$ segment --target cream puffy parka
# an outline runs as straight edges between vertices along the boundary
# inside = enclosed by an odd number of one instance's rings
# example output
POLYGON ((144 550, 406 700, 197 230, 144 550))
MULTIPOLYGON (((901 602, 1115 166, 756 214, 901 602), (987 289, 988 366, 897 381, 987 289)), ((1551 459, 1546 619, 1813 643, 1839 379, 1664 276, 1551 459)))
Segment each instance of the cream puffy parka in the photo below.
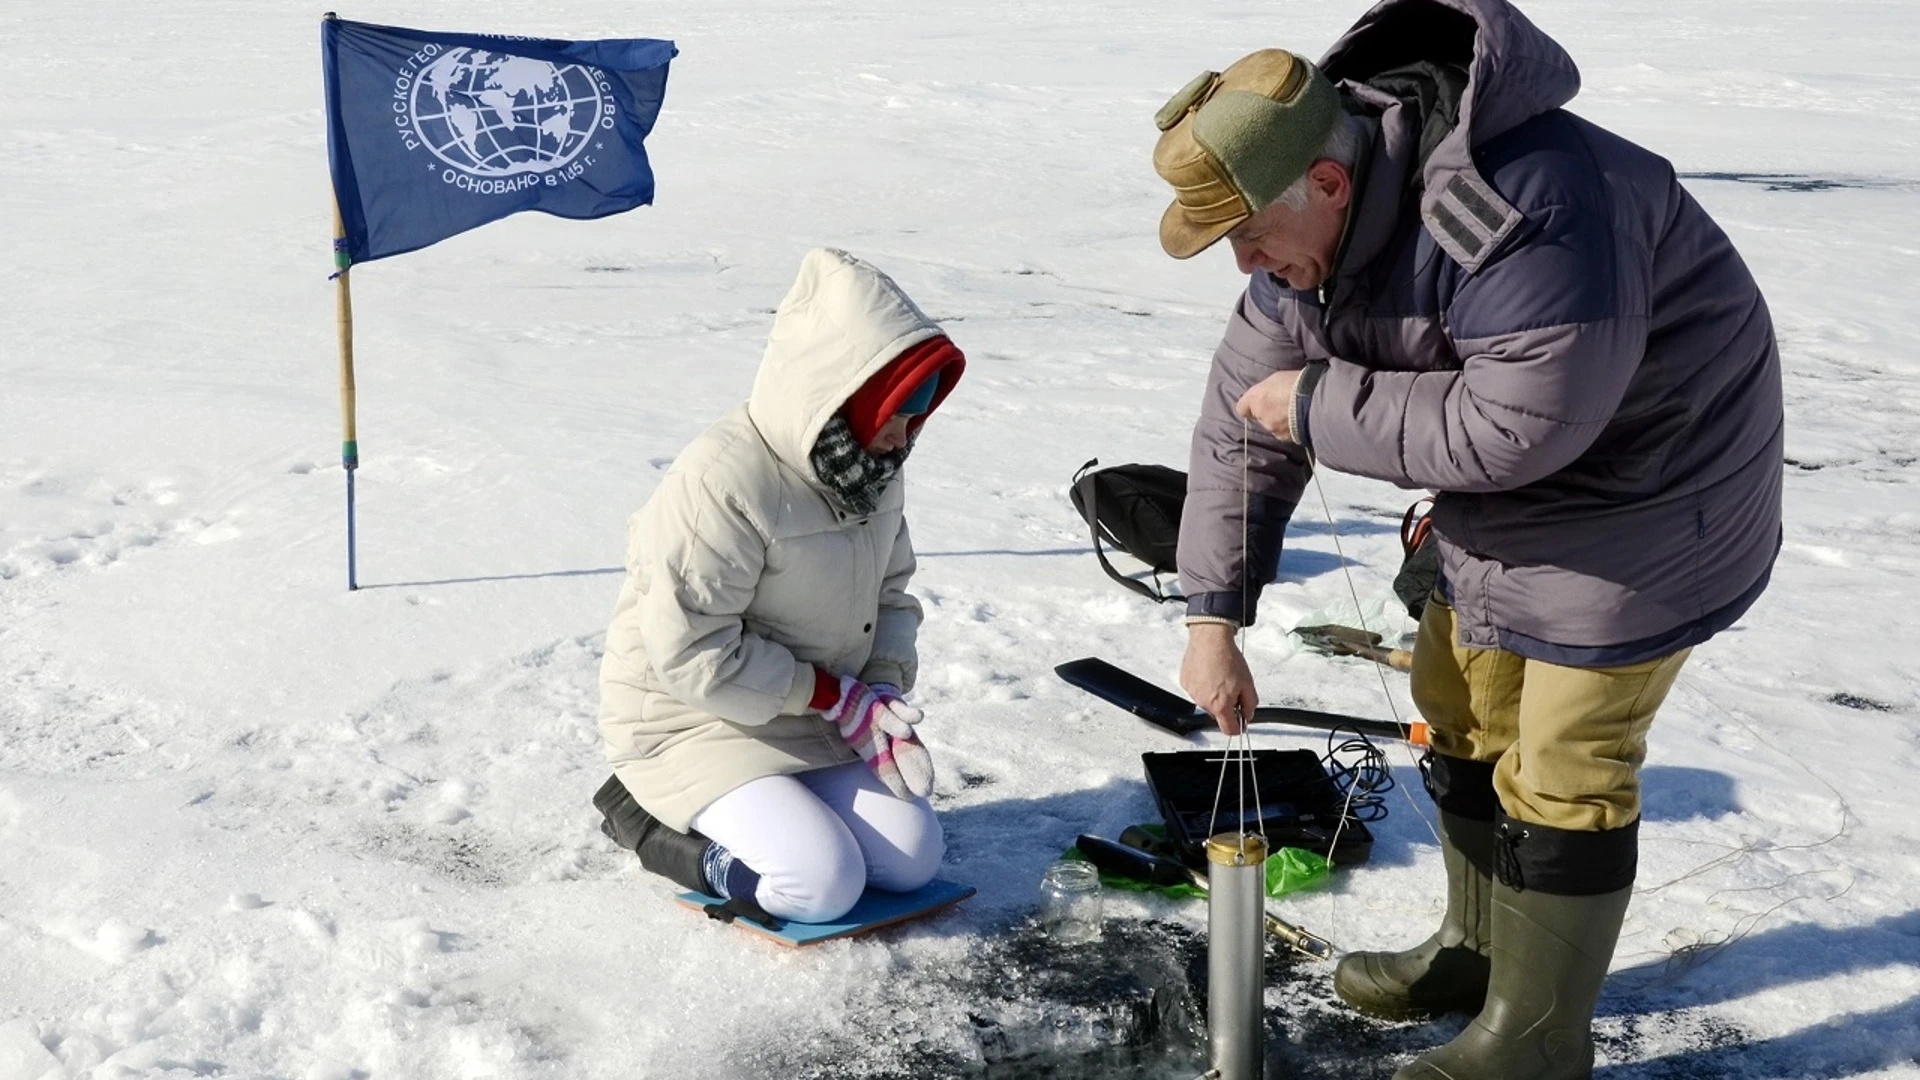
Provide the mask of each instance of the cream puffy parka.
POLYGON ((808 709, 814 666, 908 689, 914 684, 920 605, 904 589, 916 565, 904 517, 904 483, 893 482, 872 515, 852 515, 820 484, 808 454, 827 421, 865 381, 906 349, 942 332, 888 276, 842 251, 810 251, 780 308, 749 399, 699 436, 679 455, 655 493, 629 521, 627 575, 610 625, 601 670, 600 726, 613 770, 643 807, 670 827, 688 831, 691 818, 721 795, 759 777, 802 772, 859 760, 828 722, 808 709))

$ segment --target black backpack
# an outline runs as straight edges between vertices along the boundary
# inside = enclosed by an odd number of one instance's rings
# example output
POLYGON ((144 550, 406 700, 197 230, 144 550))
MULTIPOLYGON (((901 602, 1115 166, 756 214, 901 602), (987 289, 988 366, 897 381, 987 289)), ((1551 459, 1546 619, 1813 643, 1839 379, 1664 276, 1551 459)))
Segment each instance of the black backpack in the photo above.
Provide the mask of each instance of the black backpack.
MULTIPOLYGON (((1070 494, 1073 505, 1090 527, 1095 554, 1106 574, 1127 589, 1157 602, 1183 601, 1186 597, 1164 591, 1158 575, 1177 573, 1177 543, 1187 478, 1184 472, 1160 465, 1132 464, 1095 469, 1099 459, 1092 459, 1075 474, 1070 494), (1102 546, 1102 540, 1147 564, 1154 572, 1153 588, 1122 574, 1109 563, 1102 546)), ((1433 501, 1429 498, 1416 501, 1405 513, 1402 523, 1403 562, 1391 586, 1413 619, 1419 620, 1440 575, 1438 548, 1427 512, 1433 501)))
POLYGON ((1185 597, 1163 589, 1158 575, 1177 573, 1176 550, 1187 480, 1186 473, 1164 466, 1135 463, 1095 470, 1098 459, 1089 460, 1075 475, 1069 497, 1090 528, 1095 554, 1105 572, 1124 587, 1157 602, 1184 601, 1185 597), (1148 565, 1155 574, 1152 588, 1120 573, 1109 563, 1102 546, 1102 540, 1148 565))

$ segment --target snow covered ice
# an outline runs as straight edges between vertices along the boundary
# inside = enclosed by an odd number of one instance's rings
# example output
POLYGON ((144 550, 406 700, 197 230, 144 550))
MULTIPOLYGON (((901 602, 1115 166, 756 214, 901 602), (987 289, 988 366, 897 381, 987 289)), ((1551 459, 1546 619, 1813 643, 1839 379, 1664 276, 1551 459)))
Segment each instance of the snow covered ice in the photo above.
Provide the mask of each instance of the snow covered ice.
MULTIPOLYGON (((1366 5, 967 0, 938 5, 767 0, 377 5, 342 16, 442 30, 672 38, 681 46, 651 150, 658 205, 595 223, 523 215, 356 272, 362 592, 346 593, 325 151, 315 9, 286 3, 90 1, 0 8, 0 691, 0 1079, 222 1076, 331 1080, 648 1077, 911 1075, 915 1040, 945 1048, 968 1011, 954 996, 1031 913, 1042 868, 1076 836, 1152 819, 1138 754, 1176 743, 1053 678, 1054 663, 1098 654, 1171 688, 1183 643, 1177 615, 1122 592, 1099 572, 1065 488, 1086 458, 1182 465, 1205 366, 1240 282, 1224 252, 1177 264, 1154 241, 1165 194, 1149 163, 1153 110, 1195 73, 1267 44, 1318 54, 1366 5), (841 245, 895 275, 969 354, 970 373, 915 452, 910 501, 926 605, 921 690, 951 844, 945 874, 981 891, 952 915, 899 932, 788 955, 689 916, 598 832, 588 797, 605 775, 593 722, 600 641, 619 581, 624 522, 684 442, 746 393, 776 304, 805 249, 841 245)), ((1913 798, 1920 691, 1904 648, 1920 636, 1920 8, 1904 1, 1531 0, 1521 6, 1582 65, 1577 112, 1670 156, 1762 281, 1781 336, 1788 405, 1786 540, 1770 591, 1739 627, 1696 651, 1652 735, 1640 882, 1598 1020, 1602 1077, 1920 1077, 1920 815, 1913 798)), ((1290 625, 1355 618, 1333 536, 1311 492, 1249 646, 1267 700, 1377 716, 1410 709, 1403 678, 1298 651, 1290 625)), ((1409 942, 1438 914, 1442 873, 1411 760, 1395 750, 1399 786, 1368 865, 1274 909, 1350 950, 1409 942)), ((1367 620, 1390 637, 1408 628, 1390 601, 1403 491, 1331 473, 1321 477, 1367 620)), ((1322 971, 1303 967, 1268 990, 1281 1046, 1337 1043, 1322 971)), ((1109 894, 1115 917, 1203 928, 1204 907, 1109 894)), ((1404 1055, 1452 1034, 1442 1026, 1352 1034, 1346 1043, 1404 1055)), ((1325 1075, 1387 1075, 1391 1062, 1324 1059, 1325 1075)), ((1267 727, 1259 745, 1321 747, 1321 736, 1267 727)))

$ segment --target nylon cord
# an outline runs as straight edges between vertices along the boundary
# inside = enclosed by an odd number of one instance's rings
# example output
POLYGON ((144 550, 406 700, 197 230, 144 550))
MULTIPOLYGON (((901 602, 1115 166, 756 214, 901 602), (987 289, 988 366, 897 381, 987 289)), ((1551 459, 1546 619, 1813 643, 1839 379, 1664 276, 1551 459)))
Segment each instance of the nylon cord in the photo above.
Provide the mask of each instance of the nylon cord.
MULTIPOLYGON (((1362 631, 1367 631, 1364 613, 1337 525, 1319 477, 1318 463, 1311 450, 1306 449, 1309 472, 1333 541, 1342 574, 1355 607, 1355 616, 1362 631)), ((1376 664, 1375 669, 1384 699, 1395 724, 1400 729, 1410 764, 1418 771, 1419 763, 1408 740, 1409 726, 1401 716, 1382 671, 1376 664)), ((1357 785, 1350 784, 1347 788, 1332 840, 1328 843, 1327 858, 1329 873, 1334 869, 1337 846, 1345 830, 1357 785)), ((1438 846, 1442 843, 1435 823, 1402 784, 1401 788, 1409 806, 1426 827, 1438 846)), ((1327 925, 1331 928, 1339 927, 1337 890, 1328 889, 1327 925)))
MULTIPOLYGON (((1222 762, 1208 828, 1209 837, 1216 835, 1218 812, 1228 768, 1233 769, 1237 783, 1238 817, 1235 829, 1240 852, 1244 862, 1248 836, 1246 790, 1249 773, 1254 787, 1254 827, 1271 855, 1260 809, 1262 805, 1250 729, 1252 719, 1237 700, 1232 705, 1241 730, 1229 736, 1222 762)), ((1242 583, 1242 605, 1240 622, 1235 631, 1236 646, 1244 659, 1246 627, 1245 614, 1251 599, 1250 550, 1250 421, 1243 415, 1241 447, 1242 583)))
MULTIPOLYGON (((1342 574, 1355 607, 1356 617, 1362 631, 1367 631, 1365 617, 1339 531, 1319 477, 1317 459, 1307 450, 1310 474, 1334 543, 1342 574)), ((1396 726, 1400 729, 1409 762, 1418 771, 1419 762, 1408 739, 1410 728, 1401 715, 1385 677, 1383 668, 1376 664, 1374 668, 1386 704, 1396 726)), ((1415 814, 1426 826, 1437 844, 1442 843, 1437 826, 1402 784, 1404 797, 1415 814)), ((1333 840, 1336 845, 1347 818, 1345 806, 1333 840)), ((1347 794, 1347 806, 1351 804, 1353 788, 1349 787, 1347 794)))

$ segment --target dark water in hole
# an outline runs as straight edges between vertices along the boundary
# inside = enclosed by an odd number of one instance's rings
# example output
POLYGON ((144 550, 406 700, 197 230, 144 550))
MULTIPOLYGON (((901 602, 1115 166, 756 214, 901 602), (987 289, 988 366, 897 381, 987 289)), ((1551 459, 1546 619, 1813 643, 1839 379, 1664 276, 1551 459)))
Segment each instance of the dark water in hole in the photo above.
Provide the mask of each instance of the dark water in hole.
POLYGON ((929 1080, 963 1078, 1076 1080, 1094 1077, 1192 1080, 1202 1069, 1198 1022, 1187 985, 1189 958, 1205 956, 1199 936, 1181 926, 1153 921, 1109 919, 1099 942, 1063 947, 1029 925, 975 943, 964 963, 906 967, 873 993, 874 1008, 856 1001, 849 1015, 873 1017, 850 1030, 799 1044, 766 1044, 735 1058, 733 1075, 794 1077, 803 1080, 929 1080))
MULTIPOLYGON (((720 1075, 836 1080, 1195 1080, 1205 1069, 1205 936, 1185 926, 1154 920, 1108 920, 1101 942, 1062 947, 1027 925, 975 942, 964 962, 919 966, 904 961, 848 1013, 861 1019, 829 1034, 791 1031, 728 1055, 720 1075)), ((1414 1055, 1453 1038, 1467 1023, 1466 1016, 1413 1024, 1381 1022, 1356 1014, 1332 997, 1332 965, 1270 951, 1266 971, 1266 1076, 1272 1080, 1384 1080, 1414 1055)), ((1608 1080, 1698 1080, 1747 1074, 1733 1067, 1751 1036, 1727 1020, 1684 1007, 1667 1011, 1647 1001, 1609 999, 1596 1026, 1596 1042, 1607 1061, 1595 1074, 1608 1080)), ((1795 1076, 1791 1064, 1774 1060, 1754 1076, 1795 1076)))
MULTIPOLYGON (((874 1014, 911 1019, 891 1025, 878 1018, 861 1030, 793 1045, 764 1045, 735 1059, 739 1074, 830 1080, 939 1080, 945 1078, 1000 1080, 1192 1080, 1205 1070, 1204 1027, 1206 964, 1204 936, 1180 925, 1152 920, 1108 920, 1101 942, 1062 947, 1025 925, 976 945, 963 968, 905 970, 875 995, 892 1003, 874 1014)), ((1355 1016, 1330 1001, 1330 966, 1270 953, 1267 972, 1268 1075, 1337 1078, 1388 1075, 1380 1067, 1408 1046, 1405 1029, 1355 1016)))

